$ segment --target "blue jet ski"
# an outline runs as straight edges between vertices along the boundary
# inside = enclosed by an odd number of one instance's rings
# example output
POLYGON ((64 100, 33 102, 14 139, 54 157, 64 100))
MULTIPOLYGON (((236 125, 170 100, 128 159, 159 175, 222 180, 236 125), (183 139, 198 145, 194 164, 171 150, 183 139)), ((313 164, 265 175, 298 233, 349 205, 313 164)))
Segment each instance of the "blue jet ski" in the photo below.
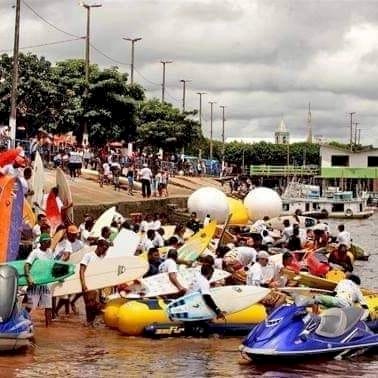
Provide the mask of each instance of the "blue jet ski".
POLYGON ((16 269, 7 265, 1 265, 0 268, 0 351, 9 351, 18 349, 29 345, 30 341, 33 337, 33 329, 32 322, 29 315, 26 310, 19 310, 17 304, 17 295, 18 277, 16 269))
POLYGON ((378 337, 361 318, 364 313, 363 309, 355 307, 345 308, 332 308, 324 311, 320 316, 308 313, 305 307, 294 305, 284 305, 276 309, 266 320, 255 327, 245 339, 239 349, 243 355, 255 360, 266 360, 310 358, 341 355, 370 350, 378 346, 378 337))

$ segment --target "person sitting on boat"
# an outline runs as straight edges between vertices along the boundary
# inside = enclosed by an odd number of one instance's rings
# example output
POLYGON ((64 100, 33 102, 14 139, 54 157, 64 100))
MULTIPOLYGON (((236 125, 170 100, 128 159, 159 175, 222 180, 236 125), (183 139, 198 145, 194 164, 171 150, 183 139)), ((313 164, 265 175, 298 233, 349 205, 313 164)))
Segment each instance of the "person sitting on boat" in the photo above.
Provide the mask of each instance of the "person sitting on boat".
POLYGON ((339 232, 337 236, 337 242, 341 244, 343 244, 347 246, 347 248, 350 248, 351 242, 351 236, 349 232, 345 230, 345 228, 344 224, 340 224, 339 226, 338 224, 338 230, 339 232))
POLYGON ((303 247, 305 249, 310 250, 314 249, 314 233, 313 229, 309 228, 306 231, 306 236, 305 241, 303 247))
POLYGON ((341 308, 354 306, 356 304, 360 304, 363 309, 368 309, 368 307, 360 288, 361 281, 359 276, 350 273, 343 279, 338 283, 334 291, 335 296, 327 295, 315 295, 313 302, 314 303, 313 308, 314 313, 319 313, 319 304, 327 307, 337 307, 341 308))
POLYGON ((299 263, 291 252, 285 252, 282 257, 282 261, 283 267, 296 273, 299 273, 301 268, 300 263, 299 263))
MULTIPOLYGON (((257 261, 252 267, 248 267, 246 283, 247 285, 267 287, 268 288, 276 288, 280 286, 280 278, 279 274, 281 269, 281 267, 274 263, 270 261, 270 255, 265 251, 260 251, 257 256, 257 261)), ((278 307, 284 303, 286 299, 285 295, 277 291, 272 291, 260 302, 270 308, 274 307, 278 307)))
POLYGON ((180 284, 177 278, 178 268, 177 263, 178 255, 177 250, 171 248, 168 252, 166 260, 160 264, 159 269, 159 273, 168 273, 169 279, 174 286, 176 286, 180 294, 182 295, 186 293, 186 289, 180 284))
POLYGON ((353 272, 353 263, 350 257, 347 252, 348 252, 348 247, 345 243, 340 243, 337 250, 332 251, 328 257, 328 261, 331 265, 334 264, 341 268, 346 272, 353 272))
POLYGON ((290 236, 288 241, 287 244, 287 249, 289 249, 291 251, 297 251, 302 249, 301 240, 299 236, 300 232, 299 228, 297 227, 293 229, 293 235, 290 236))
POLYGON ((143 279, 144 278, 158 274, 159 274, 159 266, 161 265, 162 261, 158 248, 154 247, 153 247, 148 250, 148 258, 149 268, 147 272, 143 275, 143 279))
POLYGON ((24 271, 28 283, 27 296, 27 310, 30 311, 38 307, 45 309, 45 323, 46 327, 50 325, 52 320, 52 295, 48 285, 35 285, 31 272, 31 268, 35 260, 39 259, 42 260, 53 260, 53 255, 50 249, 51 243, 51 239, 50 234, 42 233, 39 238, 39 247, 33 249, 25 261, 24 271))
POLYGON ((210 288, 210 280, 214 272, 214 269, 212 265, 205 262, 201 267, 200 272, 197 272, 187 291, 188 294, 198 292, 202 295, 203 299, 206 304, 216 315, 218 319, 225 319, 225 313, 220 310, 214 301, 211 295, 210 288))

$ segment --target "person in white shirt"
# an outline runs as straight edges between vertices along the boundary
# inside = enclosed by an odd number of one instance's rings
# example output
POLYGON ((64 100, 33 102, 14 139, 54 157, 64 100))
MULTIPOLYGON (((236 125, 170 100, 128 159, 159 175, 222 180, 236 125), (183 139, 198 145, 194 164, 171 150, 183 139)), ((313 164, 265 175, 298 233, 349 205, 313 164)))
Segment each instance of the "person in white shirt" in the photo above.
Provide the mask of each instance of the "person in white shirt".
POLYGON ((148 251, 152 248, 156 246, 154 245, 155 235, 155 231, 151 229, 147 231, 141 239, 140 245, 139 249, 143 251, 148 251))
POLYGON ((43 214, 39 214, 37 217, 37 224, 32 228, 33 239, 36 239, 40 237, 41 233, 41 226, 45 224, 48 224, 47 217, 43 214))
POLYGON ((149 166, 147 164, 143 164, 143 168, 140 170, 139 175, 142 185, 142 196, 145 198, 150 198, 151 196, 151 183, 153 175, 151 169, 147 167, 149 166))
POLYGON ((177 278, 178 268, 177 263, 178 255, 177 250, 173 249, 170 249, 167 254, 167 258, 164 262, 160 264, 159 269, 159 273, 168 273, 169 279, 174 286, 176 286, 180 294, 185 294, 186 290, 180 283, 177 278))
POLYGON ((197 292, 201 294, 206 305, 216 314, 217 318, 224 318, 225 313, 221 311, 214 301, 211 295, 210 286, 210 280, 214 272, 214 268, 208 264, 202 264, 200 272, 197 272, 195 276, 188 289, 188 294, 197 292))
POLYGON ((53 260, 53 255, 50 249, 51 243, 51 238, 49 234, 43 233, 39 238, 39 247, 31 251, 25 262, 24 271, 28 283, 27 296, 27 308, 29 311, 38 307, 45 309, 45 323, 46 327, 50 325, 52 320, 52 295, 48 285, 35 285, 31 272, 31 268, 35 260, 53 260))
POLYGON ((337 242, 340 244, 345 244, 349 249, 351 245, 351 236, 349 232, 345 230, 345 226, 342 224, 341 223, 338 227, 338 231, 339 231, 337 238, 337 242))
POLYGON ((237 257, 238 261, 244 266, 247 266, 251 264, 255 263, 257 254, 256 250, 253 247, 249 246, 238 246, 240 247, 235 247, 233 250, 237 252, 237 257))
POLYGON ((341 280, 337 285, 334 291, 335 291, 336 295, 335 296, 325 295, 317 295, 312 299, 313 307, 313 312, 317 314, 319 313, 319 304, 323 305, 327 307, 337 307, 341 308, 355 306, 353 305, 358 304, 367 311, 368 307, 360 288, 361 280, 357 275, 351 274, 347 274, 345 279, 341 280))
POLYGON ((93 217, 89 216, 88 215, 85 219, 85 221, 79 226, 80 238, 83 243, 90 244, 93 240, 95 238, 90 237, 90 234, 94 224, 94 220, 93 217))
POLYGON ((161 227, 161 222, 160 217, 158 213, 155 213, 154 216, 153 225, 153 229, 156 231, 160 229, 161 227))
POLYGON ((265 251, 260 251, 257 256, 257 262, 252 266, 248 269, 247 276, 247 285, 258 286, 271 287, 271 288, 279 286, 279 275, 278 277, 279 270, 274 263, 269 261, 269 254, 265 251))
POLYGON ((155 230, 155 223, 151 214, 147 214, 145 220, 143 220, 140 224, 140 231, 142 232, 146 232, 151 229, 151 230, 155 230))
POLYGON ((109 244, 106 240, 102 239, 97 241, 97 247, 95 251, 85 254, 80 264, 80 280, 85 303, 87 324, 89 326, 93 326, 95 318, 100 312, 101 306, 98 300, 98 292, 95 290, 89 290, 86 283, 85 274, 88 265, 94 262, 102 260, 106 255, 109 248, 109 244))
POLYGON ((159 248, 164 247, 165 241, 164 243, 164 239, 162 235, 164 235, 164 230, 162 229, 158 229, 160 230, 155 231, 155 238, 153 239, 153 243, 155 247, 159 248))
POLYGON ((79 229, 74 225, 69 225, 67 231, 66 238, 59 242, 55 248, 54 254, 55 258, 64 261, 68 261, 71 254, 77 252, 84 247, 84 243, 78 238, 79 234, 79 229))

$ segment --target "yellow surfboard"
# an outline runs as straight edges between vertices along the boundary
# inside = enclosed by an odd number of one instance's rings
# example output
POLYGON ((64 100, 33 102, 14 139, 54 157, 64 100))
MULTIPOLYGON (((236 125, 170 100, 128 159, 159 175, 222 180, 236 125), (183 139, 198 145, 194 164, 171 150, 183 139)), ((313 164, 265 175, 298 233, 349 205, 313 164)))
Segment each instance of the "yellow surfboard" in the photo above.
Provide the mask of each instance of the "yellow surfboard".
POLYGON ((25 201, 24 200, 23 207, 23 219, 25 224, 32 228, 35 226, 36 222, 36 217, 29 202, 25 201))
POLYGON ((212 220, 208 225, 201 229, 188 240, 178 251, 178 256, 180 260, 191 261, 195 261, 205 250, 209 244, 213 237, 216 231, 217 224, 215 220, 212 220))

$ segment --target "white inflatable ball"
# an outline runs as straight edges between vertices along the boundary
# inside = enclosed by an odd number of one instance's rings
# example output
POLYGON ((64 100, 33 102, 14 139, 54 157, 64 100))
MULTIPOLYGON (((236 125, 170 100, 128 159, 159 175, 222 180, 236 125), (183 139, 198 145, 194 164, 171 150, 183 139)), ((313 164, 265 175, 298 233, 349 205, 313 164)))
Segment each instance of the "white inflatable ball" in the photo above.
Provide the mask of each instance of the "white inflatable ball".
POLYGON ((208 215, 219 223, 224 223, 228 217, 229 211, 229 206, 226 195, 221 191, 215 188, 209 187, 205 187, 197 190, 191 194, 188 200, 188 208, 190 212, 196 212, 199 219, 202 220, 208 215))
POLYGON ((254 189, 248 193, 244 200, 244 205, 248 212, 249 219, 253 221, 260 219, 262 219, 266 216, 271 218, 278 217, 282 212, 282 200, 276 191, 265 187, 259 187, 254 189))

